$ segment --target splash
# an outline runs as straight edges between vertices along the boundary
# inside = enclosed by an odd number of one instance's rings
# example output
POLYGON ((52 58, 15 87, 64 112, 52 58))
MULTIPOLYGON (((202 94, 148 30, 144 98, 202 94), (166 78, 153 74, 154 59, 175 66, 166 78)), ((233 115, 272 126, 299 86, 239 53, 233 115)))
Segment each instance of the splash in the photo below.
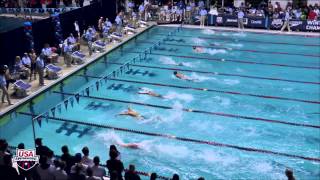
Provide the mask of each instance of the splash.
POLYGON ((180 100, 187 102, 191 102, 194 99, 192 95, 191 94, 179 93, 170 91, 170 92, 167 93, 164 97, 167 99, 171 100, 175 99, 180 100))
POLYGON ((215 31, 210 29, 206 29, 201 31, 203 34, 210 35, 214 35, 215 33, 215 31))
POLYGON ((235 85, 240 83, 240 81, 239 80, 229 79, 224 79, 223 82, 224 84, 231 85, 235 85))
POLYGON ((214 49, 206 48, 205 47, 204 52, 209 54, 212 55, 219 54, 223 54, 227 53, 227 51, 223 49, 214 49))
POLYGON ((191 73, 190 78, 196 80, 194 81, 201 82, 211 80, 216 80, 216 78, 205 76, 198 75, 197 73, 191 73))
POLYGON ((159 58, 159 60, 162 64, 171 65, 177 65, 179 64, 175 61, 174 61, 172 57, 162 56, 159 58))
POLYGON ((218 163, 224 166, 228 166, 235 163, 239 162, 239 159, 236 157, 224 154, 219 154, 221 153, 211 150, 205 150, 203 151, 198 156, 198 158, 210 163, 218 163))
POLYGON ((256 164, 254 164, 252 168, 254 169, 252 170, 254 170, 261 173, 267 173, 272 171, 273 169, 272 165, 270 163, 264 162, 259 162, 256 164))
POLYGON ((243 47, 243 44, 237 43, 230 43, 225 45, 228 45, 226 46, 236 47, 240 48, 243 47))
POLYGON ((197 38, 192 38, 191 41, 195 43, 197 45, 202 45, 207 43, 208 42, 203 39, 197 38))

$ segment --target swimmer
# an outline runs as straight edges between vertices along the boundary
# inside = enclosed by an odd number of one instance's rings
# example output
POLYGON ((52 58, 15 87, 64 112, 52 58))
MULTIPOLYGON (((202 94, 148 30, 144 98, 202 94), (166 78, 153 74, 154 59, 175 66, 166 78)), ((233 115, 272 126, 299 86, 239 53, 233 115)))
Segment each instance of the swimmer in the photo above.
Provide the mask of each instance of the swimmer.
POLYGON ((140 148, 139 144, 135 143, 118 143, 119 146, 132 149, 140 149, 140 148))
POLYGON ((173 74, 178 78, 184 80, 190 81, 194 81, 197 79, 193 79, 183 74, 176 71, 175 70, 173 74))
POLYGON ((203 53, 204 52, 204 48, 197 46, 193 46, 193 51, 197 53, 203 53))
POLYGON ((139 120, 144 119, 144 117, 137 112, 130 108, 130 105, 127 110, 128 111, 125 111, 117 115, 121 115, 130 116, 136 118, 139 120))
POLYGON ((144 88, 138 88, 141 90, 137 93, 139 94, 143 94, 155 97, 164 98, 163 96, 152 91, 148 90, 144 88))

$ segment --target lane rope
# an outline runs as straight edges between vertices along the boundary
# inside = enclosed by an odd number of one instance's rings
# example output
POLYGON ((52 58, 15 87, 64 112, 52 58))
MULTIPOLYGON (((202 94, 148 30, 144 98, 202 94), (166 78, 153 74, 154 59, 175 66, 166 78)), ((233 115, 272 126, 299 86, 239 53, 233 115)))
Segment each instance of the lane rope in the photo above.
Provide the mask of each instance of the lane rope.
MULTIPOLYGON (((212 146, 228 148, 235 149, 242 151, 252 152, 282 156, 292 158, 300 159, 317 162, 320 162, 320 158, 312 157, 308 157, 279 152, 268 150, 239 146, 235 145, 227 144, 211 141, 201 140, 183 137, 175 136, 173 135, 156 133, 130 129, 117 127, 108 125, 104 125, 92 123, 81 121, 77 121, 65 118, 49 117, 49 119, 59 121, 72 123, 101 128, 109 129, 119 131, 132 133, 156 137, 160 137, 170 139, 187 142, 191 142, 199 144, 209 145, 212 146)), ((30 116, 34 115, 32 113, 19 112, 19 114, 30 116)))
MULTIPOLYGON (((188 108, 183 108, 182 110, 186 112, 192 112, 196 113, 212 115, 217 116, 228 117, 238 119, 243 119, 271 123, 283 124, 292 126, 296 126, 309 128, 313 128, 320 129, 320 126, 316 125, 299 123, 290 122, 278 120, 268 119, 264 118, 254 117, 239 115, 231 114, 220 112, 213 112, 201 110, 192 109, 188 108)), ((79 96, 82 97, 92 99, 107 101, 124 103, 127 104, 133 104, 151 107, 165 109, 173 109, 173 107, 162 105, 158 105, 146 103, 131 101, 126 100, 122 100, 107 98, 93 96, 81 95, 79 96)), ((76 94, 61 92, 57 91, 53 91, 53 93, 65 95, 74 95, 76 94)))

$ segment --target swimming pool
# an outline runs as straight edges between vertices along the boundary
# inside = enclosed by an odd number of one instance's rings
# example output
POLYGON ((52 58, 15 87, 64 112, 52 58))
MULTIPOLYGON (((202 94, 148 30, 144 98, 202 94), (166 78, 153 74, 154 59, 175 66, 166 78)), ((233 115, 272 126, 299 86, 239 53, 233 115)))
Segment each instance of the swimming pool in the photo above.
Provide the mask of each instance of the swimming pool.
POLYGON ((320 64, 319 39, 300 36, 287 36, 253 33, 245 33, 184 28, 178 31, 175 27, 158 27, 153 28, 103 57, 87 68, 80 71, 37 98, 30 104, 20 108, 14 113, 2 119, 0 125, 0 137, 6 138, 12 146, 23 141, 29 147, 33 147, 33 138, 31 121, 32 113, 38 115, 42 113, 41 128, 36 120, 34 125, 36 137, 42 137, 44 142, 58 154, 61 146, 67 144, 73 153, 78 152, 84 146, 89 146, 91 155, 99 155, 103 161, 108 159, 108 145, 116 143, 138 143, 142 149, 135 150, 119 147, 122 159, 126 167, 130 164, 135 164, 138 170, 149 172, 156 172, 160 175, 167 176, 177 173, 184 179, 195 179, 202 176, 208 179, 284 179, 285 167, 292 168, 298 179, 318 179, 320 175, 320 119, 319 115, 320 89, 320 64), (146 118, 143 120, 117 115, 127 109, 128 105, 146 118), (140 88, 152 90, 165 98, 160 98, 137 94, 140 88), (178 79, 173 75, 173 71, 178 71, 195 80, 187 81, 178 79), (200 46, 199 54, 193 51, 192 46, 200 46), (50 113, 47 121, 45 111, 50 113), (117 70, 113 75, 112 70, 117 70))

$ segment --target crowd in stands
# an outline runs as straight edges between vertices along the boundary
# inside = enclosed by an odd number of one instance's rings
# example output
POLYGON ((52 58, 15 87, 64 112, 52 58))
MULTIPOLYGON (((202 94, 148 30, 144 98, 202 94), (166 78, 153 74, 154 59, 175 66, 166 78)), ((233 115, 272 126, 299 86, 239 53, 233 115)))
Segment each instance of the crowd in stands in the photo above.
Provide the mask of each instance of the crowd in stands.
POLYGON ((75 0, 74 2, 71 0, 0 0, 0 8, 53 8, 66 7, 70 7, 74 5, 74 4, 79 7, 83 7, 84 1, 85 0, 75 0))
MULTIPOLYGON (((115 180, 140 180, 140 175, 135 169, 134 165, 131 163, 126 171, 121 160, 121 154, 117 149, 115 145, 110 145, 109 152, 109 160, 106 161, 106 166, 102 166, 98 155, 92 158, 88 147, 82 147, 82 153, 76 153, 75 155, 71 155, 67 145, 61 146, 61 153, 59 156, 53 152, 50 148, 44 145, 41 138, 37 138, 35 141, 36 147, 36 154, 40 156, 39 164, 27 171, 26 171, 20 167, 13 164, 12 158, 14 154, 10 151, 8 143, 5 139, 0 139, 0 179, 3 180, 102 180, 106 179, 115 180)), ((285 174, 289 180, 295 180, 292 170, 286 168, 285 174)), ((158 175, 156 173, 148 174, 150 176, 150 180, 154 180, 158 179, 158 175)), ((170 180, 179 180, 179 174, 174 174, 170 180)), ((17 147, 19 149, 25 149, 24 143, 20 143, 17 147)), ((205 180, 201 176, 198 180, 205 180)))
MULTIPOLYGON (((109 160, 106 161, 106 166, 102 166, 100 160, 99 156, 91 157, 89 153, 90 152, 88 147, 82 147, 82 153, 76 153, 75 155, 71 155, 67 145, 61 146, 61 154, 58 156, 48 147, 43 144, 41 138, 37 138, 35 141, 36 147, 36 154, 40 156, 39 164, 27 171, 18 166, 15 166, 12 161, 13 153, 9 150, 9 146, 6 140, 0 138, 0 179, 3 180, 72 180, 102 180, 106 179, 115 180, 140 180, 140 175, 135 169, 135 165, 130 164, 128 169, 125 170, 123 163, 121 160, 121 154, 117 149, 115 145, 111 145, 109 149, 109 160)), ((154 180, 158 179, 158 175, 155 172, 147 176, 150 176, 150 180, 154 180)), ((175 174, 169 179, 175 180, 179 180, 179 175, 175 174)), ((25 149, 24 143, 20 143, 17 147, 19 149, 25 149)), ((204 180, 204 178, 200 176, 199 180, 204 180)), ((292 173, 293 172, 288 170, 288 174, 292 173)))

